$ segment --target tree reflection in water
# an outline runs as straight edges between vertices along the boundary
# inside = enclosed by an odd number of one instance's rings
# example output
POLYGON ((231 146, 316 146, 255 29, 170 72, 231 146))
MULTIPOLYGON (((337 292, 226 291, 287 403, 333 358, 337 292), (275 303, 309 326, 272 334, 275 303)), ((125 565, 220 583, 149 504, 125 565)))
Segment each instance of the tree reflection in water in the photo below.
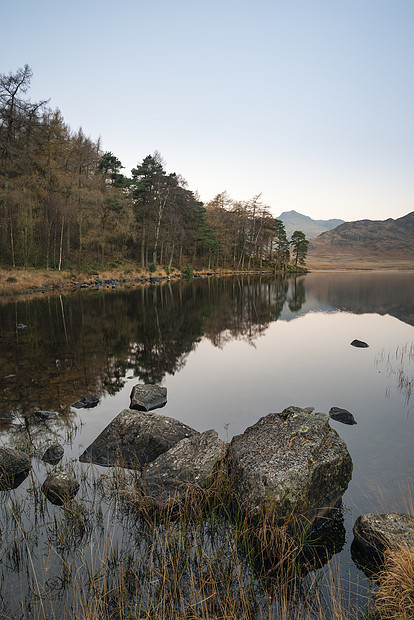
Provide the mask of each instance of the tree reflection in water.
MULTIPOLYGON (((180 281, 128 290, 88 292, 62 296, 51 296, 0 306, 0 365, 2 369, 0 415, 10 410, 27 417, 37 409, 55 410, 62 414, 62 419, 70 423, 70 405, 87 393, 114 394, 123 387, 127 370, 131 370, 140 381, 147 383, 160 383, 166 374, 173 374, 185 365, 186 358, 203 336, 220 348, 228 340, 243 339, 253 344, 271 322, 278 319, 286 301, 289 287, 288 281, 267 277, 253 278, 245 277, 196 279, 189 283, 180 281), (25 323, 28 327, 22 331, 16 328, 18 323, 25 323)), ((299 309, 304 300, 303 288, 295 285, 294 306, 299 309)))

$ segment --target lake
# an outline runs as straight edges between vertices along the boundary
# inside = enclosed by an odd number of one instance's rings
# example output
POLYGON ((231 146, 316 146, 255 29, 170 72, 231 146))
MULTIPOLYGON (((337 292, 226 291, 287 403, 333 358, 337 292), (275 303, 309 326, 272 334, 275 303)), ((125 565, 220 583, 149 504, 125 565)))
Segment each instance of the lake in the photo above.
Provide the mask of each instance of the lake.
MULTIPOLYGON (((270 412, 279 412, 288 406, 315 407, 315 411, 328 413, 331 407, 340 407, 352 412, 358 424, 351 426, 330 422, 346 443, 354 464, 353 478, 343 498, 344 542, 329 563, 315 572, 313 579, 328 580, 330 565, 339 561, 347 591, 359 602, 371 591, 371 583, 353 561, 351 550, 353 524, 360 513, 407 511, 410 505, 410 487, 414 470, 414 384, 414 272, 313 273, 284 282, 268 276, 214 277, 172 281, 156 285, 52 295, 0 305, 0 416, 12 409, 15 415, 14 421, 0 421, 1 444, 11 446, 29 445, 36 458, 51 440, 64 442, 64 460, 86 472, 86 467, 77 462, 81 453, 123 408, 128 408, 132 386, 137 383, 160 383, 168 389, 168 404, 160 411, 201 431, 213 428, 227 441, 270 412), (101 402, 92 409, 77 410, 70 406, 81 397, 94 392, 101 402), (58 411, 58 418, 41 425, 31 418, 35 409, 58 411), (363 349, 349 345, 356 338, 370 345, 363 349)), ((20 567, 10 560, 10 549, 2 545, 0 561, 2 592, 14 614, 19 608, 17 593, 28 587, 20 567)), ((25 524, 33 522, 30 492, 34 477, 41 482, 51 467, 34 457, 33 473, 15 490, 1 491, 4 506, 23 497, 26 505, 25 524)), ((39 541, 33 544, 33 563, 36 559, 39 541)))

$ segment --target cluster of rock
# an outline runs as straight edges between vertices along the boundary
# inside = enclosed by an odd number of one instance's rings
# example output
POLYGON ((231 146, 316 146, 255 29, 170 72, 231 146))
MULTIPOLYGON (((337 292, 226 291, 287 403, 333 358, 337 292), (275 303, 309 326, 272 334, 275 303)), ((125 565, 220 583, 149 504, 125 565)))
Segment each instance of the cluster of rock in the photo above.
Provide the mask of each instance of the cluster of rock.
MULTIPOLYGON (((130 408, 120 412, 80 457, 80 461, 109 466, 117 464, 141 470, 140 487, 157 508, 162 509, 182 499, 190 488, 205 489, 210 485, 221 465, 225 464, 233 486, 234 497, 238 505, 253 518, 268 510, 281 521, 294 514, 314 520, 328 512, 339 503, 352 475, 352 461, 344 442, 329 424, 330 417, 348 424, 356 423, 351 413, 339 408, 332 408, 329 414, 313 413, 313 408, 303 409, 291 406, 280 413, 270 413, 227 443, 220 439, 216 431, 211 430, 200 433, 177 420, 153 411, 165 405, 167 397, 166 389, 159 386, 136 385, 132 390, 130 408)), ((355 544, 371 556, 382 557, 385 548, 391 548, 401 541, 414 543, 414 527, 411 517, 404 515, 361 515, 354 526, 355 544)))
MULTIPOLYGON (((45 294, 52 291, 70 287, 76 290, 98 290, 103 288, 108 289, 116 289, 120 286, 126 285, 137 286, 144 284, 158 284, 170 280, 178 279, 186 276, 186 274, 174 274, 167 276, 158 276, 152 275, 133 278, 101 278, 97 275, 93 279, 81 281, 73 280, 70 284, 63 283, 59 283, 52 285, 33 286, 24 292, 29 295, 39 293, 45 294)), ((214 276, 214 272, 209 271, 202 273, 194 274, 193 277, 214 276)))
MULTIPOLYGON (((326 414, 291 406, 280 413, 270 413, 232 439, 230 443, 222 441, 215 430, 199 432, 177 420, 154 411, 167 403, 167 390, 159 385, 137 385, 133 386, 129 408, 121 411, 84 452, 78 460, 106 466, 119 465, 141 471, 139 484, 143 493, 161 510, 178 502, 192 489, 202 490, 209 487, 223 465, 232 485, 234 501, 252 519, 269 512, 281 522, 293 515, 301 515, 312 522, 338 505, 352 475, 352 461, 344 442, 329 424, 329 417, 353 415, 341 409, 326 414)), ((385 514, 381 515, 361 515, 354 525, 354 543, 363 553, 380 560, 387 549, 392 549, 402 543, 414 545, 414 521, 409 515, 385 514)), ((30 457, 18 450, 0 447, 0 479, 7 488, 14 488, 28 473, 31 466, 30 457)), ((70 473, 56 472, 48 475, 41 488, 52 503, 60 504, 73 498, 79 490, 79 484, 70 473)), ((56 465, 65 452, 60 444, 51 444, 42 457, 43 462, 56 465)), ((91 407, 97 404, 90 394, 73 406, 91 407)), ((38 411, 38 417, 46 420, 51 412, 38 411)))
POLYGON ((352 462, 344 442, 329 424, 329 416, 322 413, 312 415, 303 409, 290 407, 281 413, 273 413, 264 417, 228 444, 220 439, 214 429, 201 433, 175 419, 150 411, 166 403, 166 390, 157 386, 138 385, 132 389, 130 409, 122 410, 82 454, 79 460, 107 466, 118 464, 141 469, 141 487, 159 508, 180 498, 192 484, 204 489, 211 481, 220 464, 225 462, 232 481, 235 501, 253 517, 270 508, 281 520, 292 513, 299 513, 311 517, 336 505, 347 487, 352 474, 352 462))
MULTIPOLYGON (((4 490, 17 488, 29 474, 31 467, 31 458, 21 450, 4 447, 0 447, 0 488, 4 490)), ((75 478, 70 474, 66 472, 56 472, 48 475, 42 485, 42 489, 48 499, 53 503, 59 505, 74 498, 79 489, 79 484, 75 478)), ((42 461, 55 465, 62 459, 64 452, 64 448, 60 444, 54 443, 48 447, 42 457, 42 461)))

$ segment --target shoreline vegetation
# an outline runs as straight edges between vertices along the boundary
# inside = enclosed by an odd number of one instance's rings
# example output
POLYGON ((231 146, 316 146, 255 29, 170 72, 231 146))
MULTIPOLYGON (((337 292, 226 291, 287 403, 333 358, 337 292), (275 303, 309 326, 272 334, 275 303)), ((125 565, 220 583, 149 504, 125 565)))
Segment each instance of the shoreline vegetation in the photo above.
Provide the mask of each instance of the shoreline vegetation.
POLYGON ((333 271, 337 272, 362 271, 399 271, 410 270, 410 265, 366 264, 360 262, 353 265, 332 264, 326 263, 312 264, 297 268, 285 273, 276 273, 270 268, 244 270, 232 269, 193 269, 188 266, 183 270, 166 268, 161 266, 152 272, 138 267, 134 264, 129 263, 95 270, 87 269, 76 271, 14 267, 0 267, 0 297, 10 301, 16 296, 20 298, 53 291, 74 290, 79 285, 97 280, 112 280, 117 281, 119 285, 133 285, 149 283, 159 280, 163 281, 182 277, 229 276, 252 275, 267 275, 272 274, 278 277, 298 277, 314 271, 333 271))
MULTIPOLYGON (((64 271, 29 268, 0 268, 0 298, 4 297, 9 300, 15 296, 19 297, 45 293, 45 292, 74 290, 87 283, 102 282, 108 282, 107 288, 111 287, 109 282, 115 282, 120 286, 144 285, 179 278, 215 276, 221 277, 236 275, 270 275, 275 273, 272 269, 233 270, 229 269, 200 269, 194 270, 188 266, 183 270, 174 269, 170 270, 163 267, 157 268, 153 271, 145 270, 130 264, 125 264, 118 267, 98 270, 64 271)), ((299 267, 283 274, 275 274, 281 277, 301 276, 307 273, 307 269, 299 267)))
POLYGON ((16 604, 19 609, 18 617, 40 620, 59 618, 141 620, 235 620, 356 620, 362 617, 372 620, 407 620, 414 617, 414 550, 404 545, 386 553, 385 562, 369 576, 376 585, 374 593, 357 582, 358 599, 353 599, 350 592, 352 584, 344 579, 337 564, 329 563, 324 579, 314 571, 325 566, 335 552, 335 546, 324 526, 312 533, 307 520, 290 514, 285 523, 276 522, 267 511, 253 520, 232 507, 234 503, 231 480, 225 467, 219 467, 211 486, 206 489, 190 486, 179 503, 158 510, 139 485, 139 472, 124 467, 122 461, 104 472, 90 463, 73 462, 64 466, 80 483, 78 498, 57 503, 49 501, 42 490, 40 476, 36 467, 32 470, 25 500, 2 491, 0 506, 0 525, 4 534, 2 542, 3 553, 18 575, 14 594, 22 599, 0 599, 2 617, 15 618, 16 604), (36 533, 42 523, 47 524, 41 544, 36 533), (43 567, 43 572, 36 569, 37 560, 43 567))

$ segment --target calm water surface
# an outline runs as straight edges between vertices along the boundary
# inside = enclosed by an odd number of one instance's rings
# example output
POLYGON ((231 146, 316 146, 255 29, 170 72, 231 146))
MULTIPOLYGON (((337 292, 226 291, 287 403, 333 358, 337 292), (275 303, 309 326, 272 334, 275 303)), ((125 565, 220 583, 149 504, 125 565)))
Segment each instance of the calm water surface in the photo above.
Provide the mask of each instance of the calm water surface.
MULTIPOLYGON (((11 409, 18 415, 13 423, 0 422, 0 440, 3 445, 19 445, 27 435, 38 452, 55 438, 65 441, 65 459, 76 459, 117 414, 129 405, 129 394, 135 382, 160 383, 168 388, 168 402, 162 413, 177 418, 200 431, 215 428, 223 439, 229 440, 268 413, 282 410, 289 405, 314 406, 316 411, 328 412, 333 405, 351 410, 358 424, 350 427, 331 420, 331 424, 346 442, 354 464, 353 479, 343 499, 344 509, 345 543, 339 556, 343 573, 366 587, 367 580, 351 559, 352 523, 361 512, 406 511, 409 500, 407 489, 414 473, 414 398, 411 394, 414 374, 414 272, 366 273, 316 273, 284 283, 270 278, 197 279, 187 283, 180 281, 150 287, 113 291, 92 291, 0 305, 0 415, 11 409), (102 400, 95 409, 76 411, 70 405, 87 393, 98 393, 102 400), (60 412, 59 419, 44 426, 32 422, 31 414, 38 408, 60 412), (355 337, 368 343, 370 348, 358 349, 349 345, 355 337), (18 324, 28 325, 25 329, 17 329, 18 324)), ((34 469, 35 475, 44 480, 46 468, 39 460, 34 469)), ((28 479, 17 490, 3 493, 26 493, 28 479)))

